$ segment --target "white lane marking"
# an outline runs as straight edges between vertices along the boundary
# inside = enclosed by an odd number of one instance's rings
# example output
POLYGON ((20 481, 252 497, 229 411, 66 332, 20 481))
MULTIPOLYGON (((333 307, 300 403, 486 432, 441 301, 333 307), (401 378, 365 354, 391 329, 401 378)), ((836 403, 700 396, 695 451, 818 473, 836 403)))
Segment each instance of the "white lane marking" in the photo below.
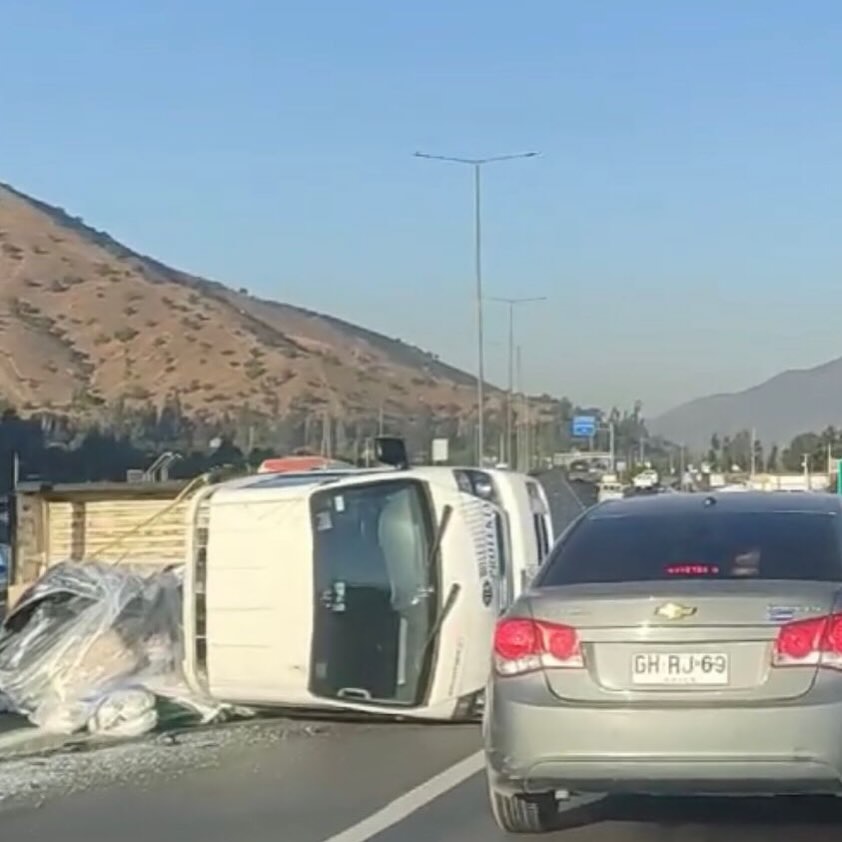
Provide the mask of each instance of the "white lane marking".
POLYGON ((358 823, 323 841, 326 842, 365 842, 385 830, 393 826, 435 799, 449 791, 474 775, 484 767, 484 751, 478 751, 402 795, 384 807, 358 823))

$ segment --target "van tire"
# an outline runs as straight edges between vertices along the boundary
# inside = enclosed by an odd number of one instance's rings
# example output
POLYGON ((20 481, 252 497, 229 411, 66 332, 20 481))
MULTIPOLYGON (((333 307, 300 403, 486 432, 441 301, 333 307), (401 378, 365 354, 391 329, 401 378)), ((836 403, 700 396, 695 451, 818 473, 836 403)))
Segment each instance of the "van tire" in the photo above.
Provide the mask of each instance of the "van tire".
POLYGON ((505 832, 517 834, 532 834, 547 833, 557 828, 558 819, 558 804, 552 792, 533 795, 511 795, 499 792, 489 783, 489 797, 493 816, 498 827, 505 832))

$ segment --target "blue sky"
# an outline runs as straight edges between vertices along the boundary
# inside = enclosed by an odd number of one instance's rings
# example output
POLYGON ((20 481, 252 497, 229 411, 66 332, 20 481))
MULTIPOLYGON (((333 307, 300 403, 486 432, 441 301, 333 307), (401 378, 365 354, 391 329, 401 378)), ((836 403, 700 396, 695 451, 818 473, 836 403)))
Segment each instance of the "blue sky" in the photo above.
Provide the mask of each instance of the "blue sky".
MULTIPOLYGON (((746 387, 782 369, 814 365, 842 354, 842 49, 842 5, 836 2, 620 0, 491 0, 307 0, 152 0, 122 4, 107 0, 5 0, 0 7, 0 179, 66 208, 136 248, 177 266, 276 298, 338 315, 421 345, 474 370, 470 173, 457 166, 413 160, 415 149, 470 157, 539 149, 541 158, 489 167, 484 184, 487 294, 549 296, 546 304, 521 311, 519 325, 527 386, 582 401, 625 405, 639 397, 650 414, 698 394, 746 387)), ((506 342, 504 311, 488 305, 488 373, 505 380, 506 342)))

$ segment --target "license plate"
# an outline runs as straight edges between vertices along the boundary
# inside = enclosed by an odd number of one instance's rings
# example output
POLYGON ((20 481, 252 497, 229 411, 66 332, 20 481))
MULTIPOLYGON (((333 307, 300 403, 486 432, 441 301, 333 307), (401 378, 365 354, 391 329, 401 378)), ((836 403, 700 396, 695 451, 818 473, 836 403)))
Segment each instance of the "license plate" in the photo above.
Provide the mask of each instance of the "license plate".
POLYGON ((638 653, 632 657, 632 682, 637 685, 664 686, 720 686, 727 685, 729 681, 729 660, 727 655, 720 653, 638 653))

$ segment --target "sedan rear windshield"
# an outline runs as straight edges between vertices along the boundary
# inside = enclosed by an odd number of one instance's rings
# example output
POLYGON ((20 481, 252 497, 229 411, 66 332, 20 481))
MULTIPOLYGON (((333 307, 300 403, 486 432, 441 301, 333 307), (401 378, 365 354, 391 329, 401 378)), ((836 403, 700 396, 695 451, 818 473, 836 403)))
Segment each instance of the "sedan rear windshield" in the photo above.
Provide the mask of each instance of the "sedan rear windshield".
POLYGON ((536 583, 541 586, 699 578, 834 581, 842 579, 842 560, 835 515, 811 512, 761 512, 715 513, 709 511, 647 515, 587 515, 554 550, 536 583))

